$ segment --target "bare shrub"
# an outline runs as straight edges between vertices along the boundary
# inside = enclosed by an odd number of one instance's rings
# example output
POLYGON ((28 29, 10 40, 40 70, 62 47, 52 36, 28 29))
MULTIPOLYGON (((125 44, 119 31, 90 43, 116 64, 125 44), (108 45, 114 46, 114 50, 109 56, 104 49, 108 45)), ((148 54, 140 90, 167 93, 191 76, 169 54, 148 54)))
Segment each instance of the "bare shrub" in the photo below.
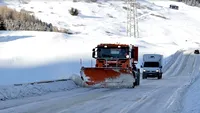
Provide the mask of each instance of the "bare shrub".
POLYGON ((74 8, 71 8, 69 11, 69 13, 73 16, 77 16, 79 13, 78 9, 74 8))
POLYGON ((6 30, 4 22, 0 14, 0 30, 6 30))

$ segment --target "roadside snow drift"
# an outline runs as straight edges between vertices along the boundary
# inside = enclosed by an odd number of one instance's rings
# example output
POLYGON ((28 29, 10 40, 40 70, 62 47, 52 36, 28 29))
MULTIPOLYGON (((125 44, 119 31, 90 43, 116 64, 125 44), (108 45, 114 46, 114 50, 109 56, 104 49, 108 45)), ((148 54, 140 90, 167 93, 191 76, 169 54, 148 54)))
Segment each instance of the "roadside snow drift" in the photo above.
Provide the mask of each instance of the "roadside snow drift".
POLYGON ((63 91, 71 90, 78 87, 72 80, 69 80, 65 81, 61 81, 49 83, 45 83, 37 84, 38 83, 32 84, 28 83, 28 84, 17 85, 1 86, 0 87, 0 100, 3 101, 13 99, 28 97, 34 96, 38 96, 43 95, 49 93, 63 91))

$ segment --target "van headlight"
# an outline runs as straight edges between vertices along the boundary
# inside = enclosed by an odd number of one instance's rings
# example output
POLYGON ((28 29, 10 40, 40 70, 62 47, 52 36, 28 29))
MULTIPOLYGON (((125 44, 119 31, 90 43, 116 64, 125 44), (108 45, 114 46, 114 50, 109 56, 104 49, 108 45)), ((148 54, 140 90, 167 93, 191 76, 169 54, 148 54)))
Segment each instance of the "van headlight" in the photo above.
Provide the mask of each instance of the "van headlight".
POLYGON ((156 72, 159 72, 159 70, 156 70, 156 72))

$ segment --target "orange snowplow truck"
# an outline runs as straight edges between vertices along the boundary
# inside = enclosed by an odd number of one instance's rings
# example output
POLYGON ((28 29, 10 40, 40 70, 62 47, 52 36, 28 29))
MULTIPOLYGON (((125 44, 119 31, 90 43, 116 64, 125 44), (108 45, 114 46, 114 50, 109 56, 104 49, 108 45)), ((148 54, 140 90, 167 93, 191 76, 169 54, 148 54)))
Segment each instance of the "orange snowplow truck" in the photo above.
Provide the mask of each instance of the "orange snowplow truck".
POLYGON ((96 45, 98 46, 94 48, 92 53, 92 57, 96 59, 96 62, 95 67, 82 67, 81 70, 81 77, 85 84, 85 85, 90 86, 101 86, 105 87, 114 86, 123 86, 134 87, 140 84, 140 73, 139 69, 135 68, 138 61, 138 47, 132 46, 134 45, 120 44, 108 44, 104 43, 106 44, 102 44, 96 45))

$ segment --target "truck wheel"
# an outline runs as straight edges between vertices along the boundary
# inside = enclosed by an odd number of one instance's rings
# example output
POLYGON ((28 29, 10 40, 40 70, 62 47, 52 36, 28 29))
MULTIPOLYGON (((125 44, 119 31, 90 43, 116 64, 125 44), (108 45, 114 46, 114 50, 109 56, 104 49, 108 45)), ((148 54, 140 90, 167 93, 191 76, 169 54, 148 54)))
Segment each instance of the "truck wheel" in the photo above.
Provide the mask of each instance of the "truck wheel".
POLYGON ((135 83, 137 82, 133 82, 132 88, 135 88, 135 83))
POLYGON ((138 73, 137 76, 136 82, 136 86, 140 85, 140 73, 138 73))

